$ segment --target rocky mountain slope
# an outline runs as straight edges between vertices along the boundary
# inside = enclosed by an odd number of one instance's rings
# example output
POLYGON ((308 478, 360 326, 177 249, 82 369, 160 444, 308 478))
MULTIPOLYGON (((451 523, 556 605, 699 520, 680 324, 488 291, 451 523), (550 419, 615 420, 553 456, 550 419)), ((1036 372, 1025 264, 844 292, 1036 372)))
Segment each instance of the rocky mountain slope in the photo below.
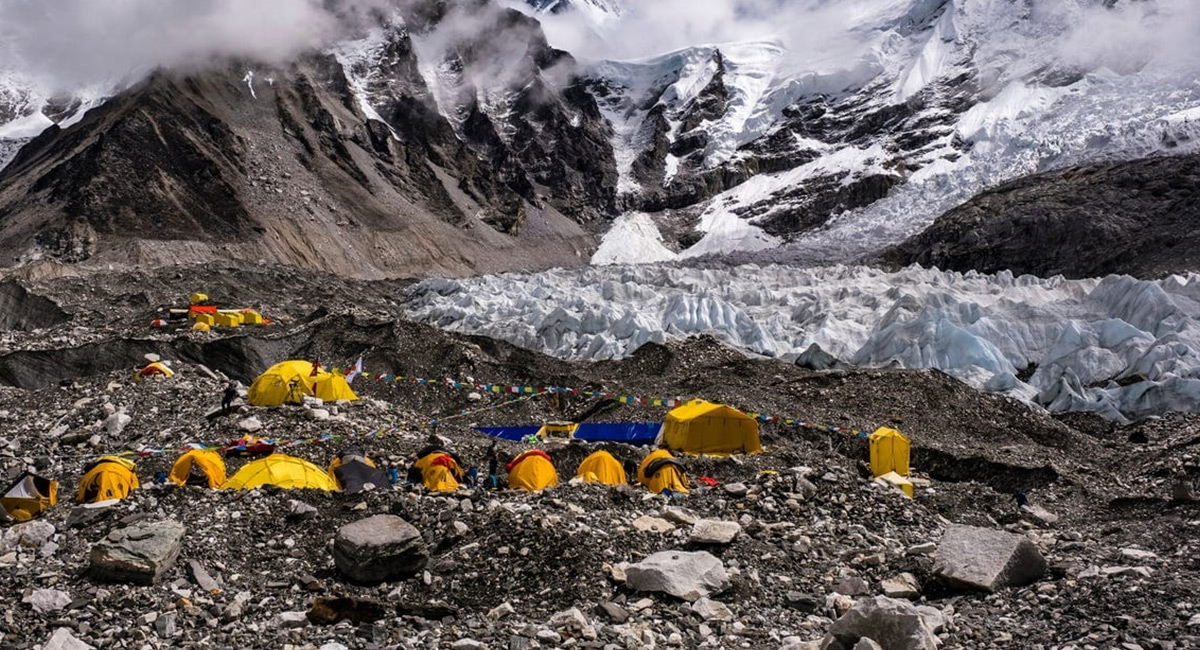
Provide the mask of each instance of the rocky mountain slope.
POLYGON ((941 215, 928 229, 883 253, 882 259, 896 265, 919 264, 951 270, 993 272, 1003 270, 1046 277, 1059 274, 1072 278, 1097 277, 1121 272, 1141 277, 1159 277, 1173 273, 1184 273, 1200 268, 1196 227, 1200 220, 1200 156, 1181 156, 1082 166, 1065 171, 1044 173, 1002 184, 941 215))
MULTIPOLYGON (((727 646, 813 650, 868 636, 894 649, 990 648, 999 643, 1176 649, 1196 646, 1197 608, 1188 598, 1196 578, 1192 483, 1200 473, 1193 453, 1198 423, 1187 417, 1122 428, 1051 418, 1014 401, 981 394, 937 372, 903 370, 814 372, 772 360, 749 358, 708 338, 646 347, 623 361, 592 363, 560 361, 485 338, 455 335, 383 316, 395 287, 259 267, 27 280, 31 292, 59 302, 72 321, 33 332, 5 332, 7 354, 57 355, 92 340, 90 356, 61 363, 27 388, 0 387, 0 471, 6 476, 30 466, 63 482, 59 505, 33 523, 5 527, 0 538, 0 589, 11 604, 0 641, 20 647, 77 641, 99 648, 133 638, 146 645, 337 648, 727 646), (272 490, 233 492, 156 485, 151 477, 170 468, 177 449, 191 442, 223 443, 253 419, 262 434, 302 442, 287 451, 322 465, 344 445, 358 441, 383 465, 402 469, 426 437, 429 418, 470 464, 480 462, 490 441, 467 428, 471 424, 512 424, 595 413, 598 420, 660 419, 665 408, 578 398, 563 405, 537 395, 502 407, 512 396, 358 379, 359 403, 265 409, 242 407, 215 427, 204 415, 218 401, 223 375, 248 378, 269 362, 288 356, 351 359, 362 353, 375 371, 655 394, 699 395, 765 411, 788 411, 819 422, 855 426, 891 423, 913 436, 916 500, 869 479, 862 439, 764 423, 762 455, 736 459, 684 458, 694 491, 684 500, 650 496, 639 487, 605 488, 567 483, 589 446, 545 444, 563 482, 542 494, 468 489, 441 496, 414 486, 387 487, 356 495, 272 490), (410 521, 429 559, 413 576, 368 586, 347 580, 329 550, 340 528, 378 514, 410 521), (980 592, 940 578, 960 523, 1008 533, 1047 560, 1032 582, 980 592), (209 334, 145 327, 161 301, 211 284, 210 293, 259 304, 280 323, 265 329, 209 334), (85 463, 98 452, 134 451, 143 485, 126 500, 101 508, 76 508, 70 495, 85 463), (700 581, 708 599, 680 599, 641 581, 632 567, 660 551, 709 553, 725 578, 700 581), (96 573, 92 548, 157 537, 169 528, 183 535, 163 545, 155 584, 135 584, 131 569, 96 573), (179 373, 169 380, 133 382, 131 370, 152 347, 179 373), (261 279, 278 274, 298 289, 292 295, 269 291, 261 279), (1009 495, 1025 487, 1036 509, 1017 510, 1009 495), (900 632, 887 623, 892 615, 908 621, 900 632)), ((619 460, 636 463, 643 450, 608 444, 619 460)), ((501 442, 506 456, 525 447, 501 442)))
MULTIPOLYGON (((118 94, 81 124, 82 110, 99 102, 95 90, 53 102, 10 73, 0 83, 0 165, 35 133, 46 132, 0 173, 0 233, 10 265, 44 257, 109 264, 239 255, 363 275, 472 272, 581 264, 614 222, 612 240, 596 261, 638 262, 653 241, 651 260, 769 250, 775 258, 811 263, 851 261, 914 235, 945 211, 990 187, 1024 175, 1093 162, 1192 152, 1199 143, 1191 59, 1137 49, 1154 40, 1172 43, 1175 5, 1074 0, 1044 13, 1021 3, 950 0, 869 0, 848 18, 821 1, 773 22, 780 28, 728 43, 694 43, 653 57, 593 58, 647 32, 644 11, 613 1, 515 3, 408 0, 391 4, 326 48, 283 65, 222 61, 199 71, 161 73, 118 94), (1080 34, 1124 20, 1127 43, 1079 50, 1080 34), (559 26, 580 24, 594 37, 583 61, 553 46, 566 39, 559 26), (84 143, 104 141, 104 164, 118 171, 100 189, 87 170, 103 158, 84 143), (181 124, 175 139, 139 123, 181 124), (814 33, 791 34, 784 26, 816 25, 814 33), (70 196, 95 195, 86 206, 70 196)), ((667 33, 661 44, 678 44, 678 34, 667 33)))

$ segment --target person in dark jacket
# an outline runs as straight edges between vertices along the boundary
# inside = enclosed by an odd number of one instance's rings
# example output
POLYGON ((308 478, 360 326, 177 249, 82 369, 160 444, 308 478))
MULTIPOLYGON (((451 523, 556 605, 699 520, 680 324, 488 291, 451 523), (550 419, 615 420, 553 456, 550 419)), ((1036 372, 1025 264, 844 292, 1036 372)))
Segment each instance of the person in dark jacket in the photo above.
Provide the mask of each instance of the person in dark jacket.
POLYGON ((239 395, 237 383, 231 381, 224 390, 221 404, 222 408, 222 415, 229 415, 233 402, 239 395))

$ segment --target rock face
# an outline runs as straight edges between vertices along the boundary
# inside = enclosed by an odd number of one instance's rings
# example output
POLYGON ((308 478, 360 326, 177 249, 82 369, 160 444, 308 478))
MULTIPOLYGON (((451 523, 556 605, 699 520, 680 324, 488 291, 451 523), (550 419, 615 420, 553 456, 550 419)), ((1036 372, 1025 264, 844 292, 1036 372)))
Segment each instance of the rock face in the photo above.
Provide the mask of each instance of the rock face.
POLYGON ((391 515, 376 515, 341 527, 336 534, 333 550, 334 561, 339 571, 352 581, 367 584, 411 577, 424 568, 430 556, 418 530, 401 518, 391 515))
POLYGON ((885 261, 898 266, 916 263, 946 270, 992 272, 1010 270, 1015 274, 1032 274, 1044 277, 1060 274, 1070 278, 1099 277, 1114 273, 1149 278, 1195 269, 1200 261, 1200 235, 1193 226, 1200 211, 1200 156, 1192 155, 1090 165, 1025 177, 998 186, 941 215, 929 228, 882 254, 885 261))
POLYGON ((730 586, 729 578, 721 561, 707 552, 662 551, 626 568, 627 584, 635 590, 666 593, 690 602, 721 592, 730 586))
POLYGON ((179 554, 185 533, 185 526, 171 519, 158 522, 135 524, 112 532, 103 540, 94 545, 91 550, 89 571, 92 577, 99 581, 141 584, 152 584, 168 569, 173 565, 179 554))
POLYGON ((915 607, 906 601, 894 600, 883 595, 859 601, 831 626, 829 633, 821 645, 822 650, 854 650, 863 638, 871 639, 887 650, 936 650, 939 641, 915 607))
POLYGON ((1038 550, 1026 537, 1002 531, 963 525, 953 525, 948 527, 938 547, 934 573, 948 584, 961 589, 991 591, 1007 586, 1021 586, 1035 581, 1045 573, 1048 565, 1038 550))

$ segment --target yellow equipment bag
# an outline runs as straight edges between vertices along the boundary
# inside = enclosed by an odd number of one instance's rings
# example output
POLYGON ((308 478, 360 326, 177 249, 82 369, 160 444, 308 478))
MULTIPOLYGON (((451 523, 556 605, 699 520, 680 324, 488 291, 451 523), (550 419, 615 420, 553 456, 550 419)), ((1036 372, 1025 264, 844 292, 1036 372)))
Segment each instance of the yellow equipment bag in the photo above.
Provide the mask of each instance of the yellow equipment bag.
POLYGON ((77 497, 78 502, 88 503, 125 498, 134 489, 139 488, 139 482, 135 473, 135 466, 133 462, 126 459, 113 456, 102 456, 86 470, 80 482, 77 497))
POLYGON ((669 412, 665 420, 659 440, 670 449, 693 455, 705 454, 718 456, 734 454, 756 454, 762 452, 757 421, 742 412, 725 405, 712 403, 701 400, 694 400, 669 412))
POLYGON ((513 489, 524 490, 528 492, 535 492, 556 486, 558 481, 557 473, 547 454, 540 450, 530 450, 521 454, 506 466, 508 473, 508 486, 513 489))
POLYGON ((676 493, 687 494, 689 490, 687 479, 682 467, 666 449, 659 449, 647 455, 640 464, 638 471, 638 481, 653 493, 657 494, 667 490, 676 493))
POLYGON ((878 477, 892 471, 901 476, 908 476, 910 472, 909 460, 910 456, 910 444, 909 439, 897 430, 885 427, 881 427, 869 436, 870 463, 873 475, 878 477))
POLYGON ((19 522, 27 521, 55 505, 57 501, 58 482, 52 479, 45 478, 25 471, 0 497, 0 506, 13 519, 19 522))
POLYGON ((267 485, 271 485, 286 489, 316 489, 326 491, 337 491, 338 487, 334 479, 319 467, 305 460, 279 453, 275 453, 264 458, 247 463, 222 485, 222 489, 250 490, 267 485))
POLYGON ((607 485, 622 485, 628 481, 623 467, 608 451, 600 450, 588 456, 580 465, 576 474, 576 478, 582 478, 588 483, 601 483, 607 485))
POLYGON ((911 481, 895 472, 888 472, 875 478, 878 481, 883 481, 887 483, 900 488, 910 499, 914 497, 914 487, 911 481))
POLYGON ((210 450, 191 450, 179 457, 174 464, 168 478, 177 485, 197 485, 215 489, 221 487, 226 481, 226 465, 218 452, 210 450))

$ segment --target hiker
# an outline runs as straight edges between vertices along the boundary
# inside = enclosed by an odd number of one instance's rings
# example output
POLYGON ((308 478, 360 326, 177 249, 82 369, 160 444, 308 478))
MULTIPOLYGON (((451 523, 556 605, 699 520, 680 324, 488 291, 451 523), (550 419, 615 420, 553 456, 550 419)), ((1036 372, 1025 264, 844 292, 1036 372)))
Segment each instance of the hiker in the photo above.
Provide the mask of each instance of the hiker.
POLYGON ((504 484, 499 475, 499 466, 500 462, 499 453, 494 440, 489 447, 487 459, 488 463, 488 475, 482 479, 482 488, 495 490, 503 488, 504 484))
POLYGON ((233 402, 238 396, 238 387, 236 381, 231 381, 224 390, 221 406, 222 406, 222 415, 229 415, 233 402))
POLYGON ((1028 505, 1028 500, 1026 491, 1023 489, 1016 489, 1012 497, 1016 503, 1018 510, 1028 505))

